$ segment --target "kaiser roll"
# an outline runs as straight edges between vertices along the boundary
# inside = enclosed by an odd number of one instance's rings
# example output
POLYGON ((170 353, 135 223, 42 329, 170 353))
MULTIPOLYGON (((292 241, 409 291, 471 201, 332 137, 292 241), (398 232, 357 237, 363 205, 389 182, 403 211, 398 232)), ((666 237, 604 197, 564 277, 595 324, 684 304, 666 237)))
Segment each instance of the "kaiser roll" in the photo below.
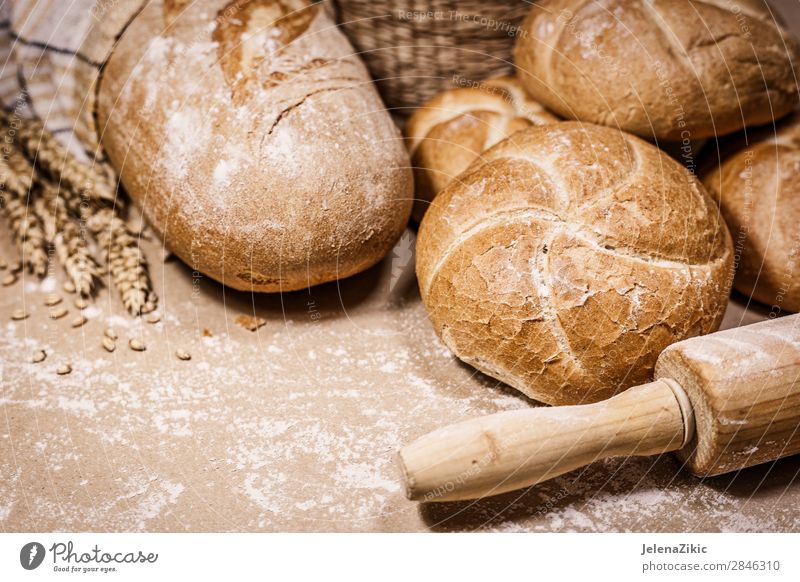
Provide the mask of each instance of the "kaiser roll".
POLYGON ((352 275, 378 262, 404 231, 412 204, 412 174, 403 141, 354 51, 319 3, 302 0, 203 0, 195 2, 151 1, 134 17, 116 44, 100 79, 97 113, 103 144, 127 191, 141 205, 148 220, 170 248, 192 268, 236 289, 260 291, 289 291, 352 275))
POLYGON ((797 87, 792 65, 799 58, 798 43, 776 21, 767 3, 759 0, 728 1, 646 0, 544 0, 535 2, 519 33, 514 54, 520 80, 533 97, 561 116, 620 128, 649 139, 687 141, 733 132, 747 125, 763 124, 790 112, 797 102, 797 87))
POLYGON ((737 290, 768 306, 777 314, 783 311, 800 312, 800 113, 796 113, 780 123, 776 129, 771 126, 748 136, 749 145, 727 155, 719 165, 705 176, 703 181, 714 198, 718 201, 733 238, 736 273, 734 285, 737 290))
POLYGON ((624 132, 590 124, 566 122, 521 130, 483 154, 467 171, 437 196, 421 223, 417 248, 417 272, 422 297, 434 327, 445 344, 463 361, 545 403, 571 404, 601 400, 625 388, 649 380, 659 353, 672 342, 718 329, 730 290, 732 254, 730 236, 714 203, 696 178, 678 163, 653 146, 624 132))
POLYGON ((558 119, 527 96, 515 77, 506 76, 480 82, 472 86, 455 88, 436 95, 415 111, 405 127, 414 168, 415 200, 412 217, 419 222, 430 203, 439 191, 464 170, 479 154, 516 131, 530 126, 554 122, 558 119))

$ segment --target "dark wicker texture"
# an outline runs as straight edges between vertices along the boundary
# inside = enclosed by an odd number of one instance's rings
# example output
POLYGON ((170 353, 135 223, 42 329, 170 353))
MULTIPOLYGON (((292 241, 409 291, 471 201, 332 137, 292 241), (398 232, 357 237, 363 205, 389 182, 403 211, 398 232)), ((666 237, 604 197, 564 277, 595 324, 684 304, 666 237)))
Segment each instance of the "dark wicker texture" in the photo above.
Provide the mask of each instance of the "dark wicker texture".
POLYGON ((466 86, 491 76, 511 71, 512 49, 521 21, 531 6, 530 2, 518 0, 432 0, 424 1, 402 0, 336 0, 337 17, 349 39, 366 63, 386 104, 398 116, 408 116, 414 108, 436 93, 454 86, 466 86))

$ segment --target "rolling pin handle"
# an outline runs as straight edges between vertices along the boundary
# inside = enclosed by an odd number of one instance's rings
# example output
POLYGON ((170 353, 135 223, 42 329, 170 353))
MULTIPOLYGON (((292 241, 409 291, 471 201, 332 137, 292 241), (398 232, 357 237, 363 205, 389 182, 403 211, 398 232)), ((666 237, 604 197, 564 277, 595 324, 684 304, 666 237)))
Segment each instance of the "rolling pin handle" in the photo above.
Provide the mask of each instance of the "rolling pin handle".
POLYGON ((675 380, 660 379, 650 383, 632 388, 608 400, 588 405, 547 407, 509 411, 470 420, 439 429, 422 437, 400 450, 399 461, 409 499, 427 501, 448 501, 470 499, 497 494, 533 485, 608 457, 661 454, 679 449, 692 440, 694 429, 692 408, 686 393, 675 380))

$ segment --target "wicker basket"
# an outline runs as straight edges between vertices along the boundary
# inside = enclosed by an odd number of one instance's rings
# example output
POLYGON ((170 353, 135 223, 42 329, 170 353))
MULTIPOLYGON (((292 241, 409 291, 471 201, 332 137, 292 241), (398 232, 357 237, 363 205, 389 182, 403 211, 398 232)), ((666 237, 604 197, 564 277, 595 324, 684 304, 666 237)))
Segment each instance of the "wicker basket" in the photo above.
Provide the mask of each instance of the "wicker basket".
POLYGON ((493 75, 508 72, 511 68, 511 53, 519 25, 532 4, 523 0, 336 0, 337 17, 348 37, 367 65, 387 106, 400 116, 405 116, 433 94, 456 85, 467 85, 493 75))

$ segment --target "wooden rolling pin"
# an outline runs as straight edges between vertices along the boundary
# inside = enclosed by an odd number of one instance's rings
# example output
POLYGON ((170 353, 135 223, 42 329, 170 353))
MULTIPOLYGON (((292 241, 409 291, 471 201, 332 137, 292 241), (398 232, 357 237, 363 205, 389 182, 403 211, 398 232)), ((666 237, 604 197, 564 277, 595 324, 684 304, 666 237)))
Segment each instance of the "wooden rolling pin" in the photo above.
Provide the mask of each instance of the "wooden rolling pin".
POLYGON ((399 451, 408 499, 427 501, 448 501, 478 498, 526 487, 611 456, 652 455, 674 451, 692 474, 711 477, 800 452, 800 314, 684 340, 664 350, 656 363, 655 381, 630 389, 606 401, 588 405, 537 408, 499 413, 455 424, 427 434, 399 451))

